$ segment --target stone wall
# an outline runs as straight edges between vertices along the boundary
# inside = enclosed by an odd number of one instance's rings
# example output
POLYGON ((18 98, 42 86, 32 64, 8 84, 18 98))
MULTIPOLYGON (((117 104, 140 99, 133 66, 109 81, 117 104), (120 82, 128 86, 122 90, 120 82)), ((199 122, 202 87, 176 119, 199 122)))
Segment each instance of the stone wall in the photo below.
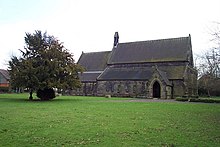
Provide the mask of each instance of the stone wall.
POLYGON ((126 97, 147 97, 148 95, 148 82, 146 81, 98 81, 97 91, 97 95, 100 96, 109 95, 113 96, 126 97))
MULTIPOLYGON (((152 89, 151 83, 148 81, 97 81, 97 83, 93 82, 89 83, 82 83, 82 87, 75 90, 74 90, 73 94, 76 95, 97 96, 103 96, 108 95, 120 97, 130 97, 149 98, 153 98, 152 89)), ((163 85, 160 82, 161 88, 161 98, 168 98, 168 99, 177 97, 188 96, 191 94, 197 94, 197 89, 189 89, 192 87, 186 87, 194 84, 196 84, 191 80, 195 80, 195 75, 190 75, 187 82, 182 80, 171 80, 171 82, 173 86, 169 86, 163 85), (190 84, 189 80, 190 81, 192 82, 190 84), (187 83, 188 81, 188 84, 184 84, 187 83)))
POLYGON ((97 82, 86 82, 82 83, 82 84, 81 88, 79 88, 73 91, 74 95, 80 95, 91 96, 95 96, 97 91, 97 82))
POLYGON ((184 75, 183 79, 175 80, 170 80, 170 84, 166 85, 165 81, 163 81, 159 75, 155 74, 151 79, 142 81, 136 80, 124 80, 119 81, 115 80, 109 81, 102 81, 90 82, 82 83, 82 87, 74 91, 75 95, 86 95, 103 96, 108 95, 120 97, 134 97, 149 98, 153 98, 153 87, 152 87, 155 81, 158 81, 161 87, 161 98, 173 98, 185 96, 188 97, 197 96, 198 94, 197 81, 197 73, 194 69, 188 68, 187 68, 184 75))
POLYGON ((188 94, 189 97, 197 97, 198 95, 198 91, 197 76, 197 71, 195 69, 188 67, 187 70, 184 81, 186 85, 187 90, 186 90, 188 94))
POLYGON ((173 96, 174 98, 179 97, 181 97, 185 95, 185 86, 183 80, 172 80, 173 90, 173 96))
MULTIPOLYGON (((103 96, 108 95, 120 97, 131 97, 148 98, 153 98, 152 91, 152 85, 151 87, 148 81, 98 81, 97 86, 97 96, 103 96)), ((161 98, 173 98, 172 95, 172 88, 171 86, 161 85, 161 98)), ((181 93, 183 93, 182 90, 181 93)), ((178 88, 177 90, 179 90, 178 88)))

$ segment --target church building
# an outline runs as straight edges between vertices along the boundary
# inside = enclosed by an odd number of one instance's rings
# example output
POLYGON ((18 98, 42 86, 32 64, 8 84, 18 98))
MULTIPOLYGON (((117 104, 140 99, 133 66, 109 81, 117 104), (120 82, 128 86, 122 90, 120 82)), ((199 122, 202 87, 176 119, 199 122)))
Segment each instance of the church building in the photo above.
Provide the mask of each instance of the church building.
POLYGON ((85 68, 85 72, 79 74, 79 77, 82 83, 82 87, 76 91, 76 95, 88 95, 103 96, 108 95, 122 97, 131 97, 154 98, 164 98, 187 97, 197 96, 197 72, 194 67, 193 62, 193 57, 191 41, 191 36, 176 38, 131 42, 121 43, 119 41, 119 35, 117 31, 114 36, 113 51, 109 51, 86 53, 82 53, 78 63, 85 68))

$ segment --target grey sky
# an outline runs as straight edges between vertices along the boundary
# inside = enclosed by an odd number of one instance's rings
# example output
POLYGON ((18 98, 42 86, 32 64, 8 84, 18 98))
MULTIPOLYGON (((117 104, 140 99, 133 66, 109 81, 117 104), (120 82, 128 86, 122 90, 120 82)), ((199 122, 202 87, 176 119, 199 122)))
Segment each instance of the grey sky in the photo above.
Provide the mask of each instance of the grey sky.
POLYGON ((19 55, 18 49, 23 48, 25 32, 33 33, 36 30, 47 31, 49 35, 53 35, 63 42, 65 47, 75 55, 75 60, 77 61, 82 51, 87 52, 111 50, 112 49, 114 32, 118 30, 120 38, 118 42, 124 42, 148 40, 179 37, 184 37, 191 34, 192 40, 193 51, 198 54, 211 46, 210 42, 209 29, 214 27, 214 21, 220 22, 220 0, 165 0, 110 0, 9 0, 0 0, 0 38, 1 42, 0 55, 0 68, 7 68, 6 64, 11 55, 19 55))

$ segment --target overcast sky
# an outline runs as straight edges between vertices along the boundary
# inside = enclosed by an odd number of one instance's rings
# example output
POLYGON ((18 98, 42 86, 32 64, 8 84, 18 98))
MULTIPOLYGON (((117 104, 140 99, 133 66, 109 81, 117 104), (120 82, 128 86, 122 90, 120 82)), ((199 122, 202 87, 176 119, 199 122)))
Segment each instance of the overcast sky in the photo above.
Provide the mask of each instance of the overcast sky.
POLYGON ((191 34, 192 40, 192 44, 194 53, 198 54, 206 49, 211 47, 209 32, 215 26, 213 22, 220 22, 220 0, 0 0, 0 69, 7 69, 7 63, 12 55, 19 55, 18 49, 23 49, 25 32, 34 33, 35 30, 47 31, 49 35, 52 35, 58 38, 70 52, 74 54, 75 61, 77 61, 82 52, 108 51, 112 49, 114 32, 119 31, 119 42, 125 42, 151 40, 157 39, 181 37, 185 37, 191 34))

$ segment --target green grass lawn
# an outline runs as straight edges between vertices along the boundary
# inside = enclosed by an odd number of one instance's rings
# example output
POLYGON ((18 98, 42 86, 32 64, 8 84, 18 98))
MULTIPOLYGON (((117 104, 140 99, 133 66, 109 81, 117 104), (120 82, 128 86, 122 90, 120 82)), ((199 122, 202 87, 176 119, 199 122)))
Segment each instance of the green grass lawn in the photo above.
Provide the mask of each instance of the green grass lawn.
POLYGON ((0 146, 87 146, 130 146, 134 147, 139 146, 199 146, 211 146, 215 147, 220 146, 220 104, 197 103, 181 102, 128 102, 128 100, 123 98, 113 98, 109 99, 100 97, 87 97, 65 96, 61 96, 51 101, 44 102, 38 101, 27 101, 28 94, 22 94, 17 95, 13 94, 0 94, 0 146))

